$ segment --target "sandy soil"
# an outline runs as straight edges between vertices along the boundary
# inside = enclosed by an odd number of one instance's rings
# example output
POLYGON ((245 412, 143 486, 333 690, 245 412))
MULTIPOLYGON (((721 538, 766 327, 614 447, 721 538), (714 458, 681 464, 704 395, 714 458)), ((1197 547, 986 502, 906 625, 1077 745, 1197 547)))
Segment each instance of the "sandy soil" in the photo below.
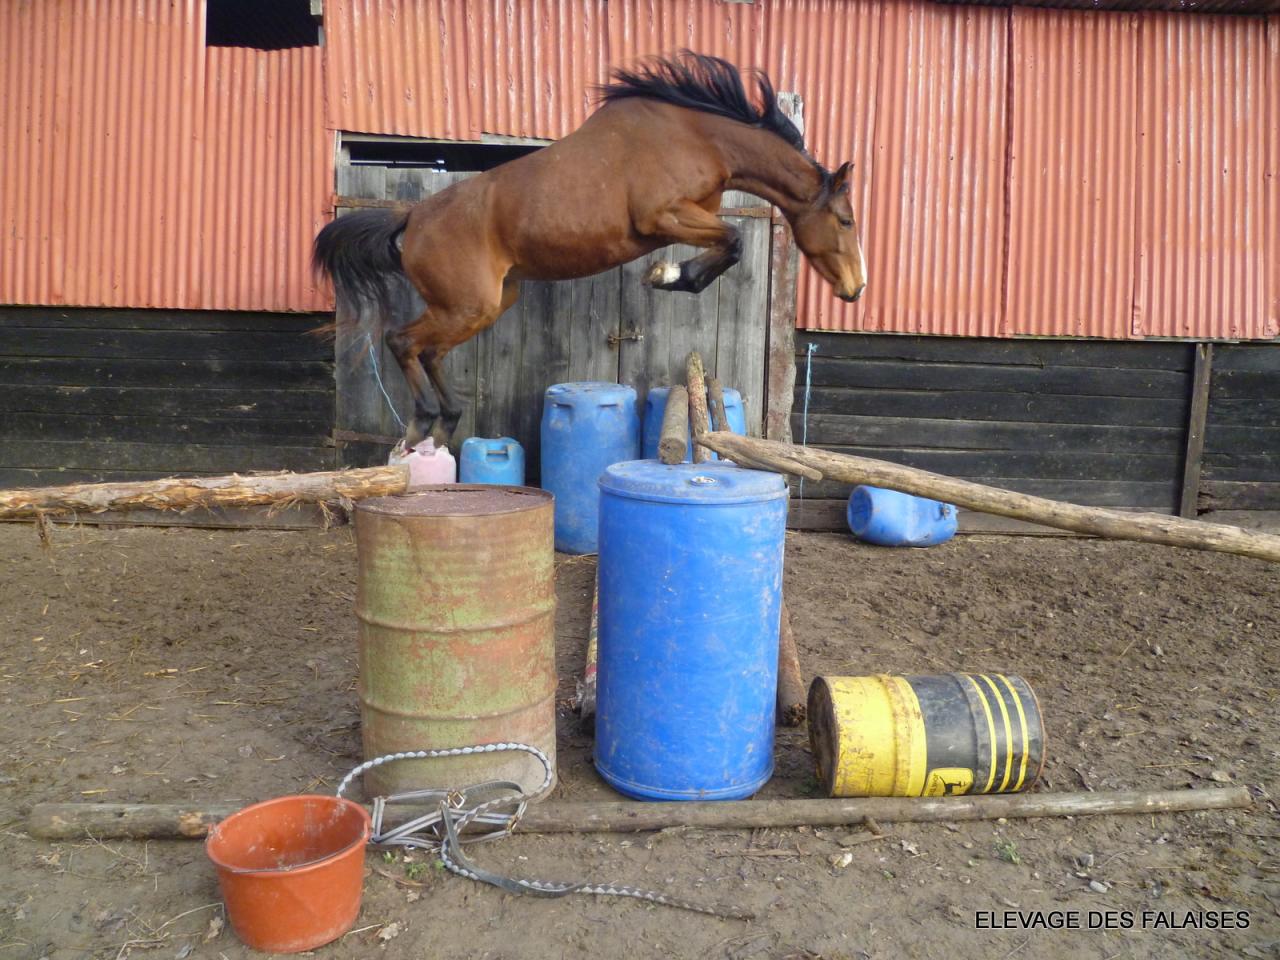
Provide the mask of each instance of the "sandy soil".
MULTIPOLYGON (((328 957, 825 957, 1270 957, 1280 955, 1280 828, 1272 798, 1280 768, 1280 569, 1256 560, 1087 540, 965 537, 929 551, 877 550, 840 535, 788 536, 787 591, 806 673, 1005 671, 1025 676, 1041 699, 1050 748, 1040 791, 1249 786, 1257 800, 1248 812, 886 826, 882 840, 859 828, 515 838, 476 849, 476 860, 489 868, 538 878, 607 880, 745 906, 759 916, 751 922, 713 918, 634 901, 582 896, 547 901, 509 894, 440 872, 431 858, 370 853, 362 911, 354 933, 316 953, 328 957), (1077 910, 1083 930, 985 929, 980 911, 1077 910), (1143 910, 1178 919, 1248 912, 1247 929, 1143 928, 1143 910), (1131 929, 1087 929, 1104 911, 1131 912, 1131 929)), ((354 548, 350 528, 300 533, 61 528, 46 551, 29 525, 0 525, 0 863, 0 958, 252 957, 221 923, 216 881, 200 845, 192 842, 43 842, 23 832, 29 807, 43 800, 245 802, 300 791, 328 792, 361 757, 355 690, 354 548)), ((558 657, 561 677, 559 799, 612 798, 589 764, 590 741, 569 706, 587 631, 593 560, 563 557, 558 567, 558 657)), ((805 731, 779 730, 776 774, 764 796, 812 796, 816 789, 805 731)))

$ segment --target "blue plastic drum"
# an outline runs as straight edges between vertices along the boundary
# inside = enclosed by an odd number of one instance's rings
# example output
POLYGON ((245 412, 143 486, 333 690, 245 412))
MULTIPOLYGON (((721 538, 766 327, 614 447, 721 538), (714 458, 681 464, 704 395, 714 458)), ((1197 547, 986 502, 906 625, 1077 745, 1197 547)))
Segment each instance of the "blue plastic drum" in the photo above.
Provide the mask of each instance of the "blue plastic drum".
MULTIPOLYGON (((642 428, 642 456, 646 459, 657 459, 661 429, 670 387, 654 387, 649 390, 645 401, 642 428)), ((731 431, 740 435, 746 435, 745 410, 741 395, 736 389, 723 388, 727 420, 731 431)), ((685 462, 692 462, 692 441, 690 441, 686 453, 685 462)), ((718 455, 713 453, 711 458, 719 459, 718 455)))
POLYGON ((541 434, 541 486, 555 495, 555 549, 576 554, 596 553, 599 492, 596 482, 607 466, 639 458, 640 434, 634 388, 609 382, 576 382, 553 385, 545 392, 541 434))
POLYGON ((648 460, 613 465, 600 477, 599 628, 595 765, 603 778, 618 791, 639 799, 684 800, 740 799, 754 794, 772 775, 779 630, 787 492, 782 476, 718 463, 668 465, 648 460))
POLYGON ((508 437, 493 439, 472 437, 465 440, 461 449, 459 464, 459 483, 523 486, 525 481, 525 457, 523 448, 518 441, 508 437))
POLYGON ((891 490, 859 485, 851 493, 847 508, 847 519, 851 532, 862 541, 884 546, 931 546, 950 540, 957 532, 957 512, 954 505, 891 490))

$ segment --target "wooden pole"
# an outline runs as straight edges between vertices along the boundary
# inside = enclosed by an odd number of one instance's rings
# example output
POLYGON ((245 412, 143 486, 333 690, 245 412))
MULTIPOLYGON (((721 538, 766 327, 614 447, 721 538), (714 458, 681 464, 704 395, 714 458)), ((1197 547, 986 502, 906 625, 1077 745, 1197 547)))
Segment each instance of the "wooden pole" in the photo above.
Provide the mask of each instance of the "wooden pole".
POLYGON ((0 520, 73 513, 92 513, 140 509, 185 510, 196 508, 240 507, 269 504, 287 506, 292 504, 352 500, 403 493, 408 489, 409 467, 403 465, 303 474, 288 473, 94 484, 7 490, 0 491, 0 520))
MULTIPOLYGON (((530 806, 516 831, 535 833, 633 832, 683 826, 731 830, 776 827, 850 825, 870 820, 880 822, 924 822, 1126 814, 1149 814, 1250 807, 1252 800, 1247 786, 1208 789, 1060 794, 1016 794, 930 798, 801 799, 689 802, 542 802, 530 806)), ((126 804, 44 803, 33 806, 26 826, 31 835, 45 840, 96 839, 175 839, 204 837, 210 827, 247 804, 126 804)), ((403 822, 423 811, 407 804, 388 808, 403 822)))
POLYGON ((781 607, 778 670, 777 705, 779 724, 789 727, 797 727, 805 722, 807 711, 807 690, 801 670, 788 607, 784 598, 781 607))
MULTIPOLYGON (((692 435, 698 436, 710 430, 710 426, 704 369, 702 359, 696 350, 689 354, 687 361, 687 385, 692 435)), ((693 445, 693 463, 701 463, 710 461, 712 452, 700 445, 693 445)))
POLYGON ((678 464, 684 462, 689 443, 689 401, 687 387, 680 385, 673 385, 669 391, 662 424, 658 449, 660 461, 665 464, 678 464))
POLYGON ((1131 513, 1078 505, 1031 496, 877 460, 770 441, 712 432, 699 439, 708 447, 741 465, 801 475, 816 480, 827 478, 853 484, 867 484, 948 502, 970 510, 1014 518, 1101 537, 1148 542, 1249 556, 1280 563, 1280 537, 1229 526, 1152 513, 1131 513))

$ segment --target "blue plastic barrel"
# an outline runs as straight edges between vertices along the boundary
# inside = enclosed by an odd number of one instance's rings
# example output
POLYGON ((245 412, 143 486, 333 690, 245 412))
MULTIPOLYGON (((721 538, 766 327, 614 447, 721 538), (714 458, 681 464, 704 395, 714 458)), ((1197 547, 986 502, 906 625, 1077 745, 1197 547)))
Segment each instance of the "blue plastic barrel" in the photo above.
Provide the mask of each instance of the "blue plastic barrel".
MULTIPOLYGON (((656 459, 662 424, 670 387, 654 387, 649 390, 645 402, 642 429, 642 456, 646 459, 656 459)), ((723 388, 727 420, 731 431, 740 435, 746 435, 745 409, 739 391, 731 388, 723 388)), ((686 453, 685 462, 692 462, 692 442, 691 440, 686 453)), ((713 459, 719 459, 717 454, 713 454, 713 459)))
POLYGON ((582 555, 596 552, 599 492, 596 481, 609 464, 638 459, 640 444, 635 390, 628 386, 605 382, 573 382, 553 385, 546 390, 541 428, 541 486, 555 496, 555 550, 582 555))
POLYGON ((524 486, 525 481, 525 459, 523 447, 514 438, 504 437, 495 439, 472 437, 465 440, 461 449, 459 465, 459 483, 524 486))
POLYGON ((931 546, 950 540, 957 531, 957 510, 952 505, 891 490, 859 485, 852 492, 848 501, 847 518, 850 530, 861 540, 884 546, 931 546))
POLYGON ((666 465, 644 460, 613 465, 600 477, 599 624, 595 765, 603 778, 618 791, 639 799, 678 800, 740 799, 753 794, 772 776, 778 646, 787 491, 781 476, 720 463, 666 465))

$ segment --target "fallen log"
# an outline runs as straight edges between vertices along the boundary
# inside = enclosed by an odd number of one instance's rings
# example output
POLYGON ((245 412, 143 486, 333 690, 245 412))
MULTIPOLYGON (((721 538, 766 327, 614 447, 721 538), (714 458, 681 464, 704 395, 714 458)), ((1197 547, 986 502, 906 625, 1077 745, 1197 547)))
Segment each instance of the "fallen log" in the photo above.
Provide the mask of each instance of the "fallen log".
POLYGON ((1132 513, 1077 505, 1018 493, 887 462, 713 431, 698 438, 698 442, 741 465, 799 475, 816 480, 828 478, 852 484, 872 485, 951 503, 969 510, 1030 521, 1044 525, 1107 538, 1147 542, 1241 555, 1280 563, 1280 537, 1234 527, 1154 513, 1132 513))
MULTIPOLYGON (((853 825, 868 821, 901 823, 1123 814, 1150 814, 1249 807, 1253 802, 1247 786, 1205 789, 1061 794, 1016 794, 930 798, 799 799, 671 802, 545 802, 529 806, 516 832, 541 833, 636 832, 684 826, 728 830, 776 827, 853 825)), ((94 839, 167 839, 202 838, 211 826, 246 805, 229 803, 191 804, 131 804, 43 803, 33 806, 26 827, 31 836, 47 840, 94 839)), ((397 824, 423 812, 420 807, 388 807, 397 824)))
MULTIPOLYGON (((700 354, 694 351, 689 354, 686 373, 691 430, 694 437, 711 429, 708 408, 708 402, 703 364, 700 354)), ((709 462, 712 455, 710 451, 701 445, 694 445, 693 450, 693 463, 709 462)))
POLYGON ((265 505, 284 507, 299 503, 341 502, 402 493, 409 487, 409 467, 402 465, 313 473, 282 473, 193 478, 173 478, 153 481, 87 484, 0 491, 0 520, 69 514, 142 509, 174 510, 265 505))

